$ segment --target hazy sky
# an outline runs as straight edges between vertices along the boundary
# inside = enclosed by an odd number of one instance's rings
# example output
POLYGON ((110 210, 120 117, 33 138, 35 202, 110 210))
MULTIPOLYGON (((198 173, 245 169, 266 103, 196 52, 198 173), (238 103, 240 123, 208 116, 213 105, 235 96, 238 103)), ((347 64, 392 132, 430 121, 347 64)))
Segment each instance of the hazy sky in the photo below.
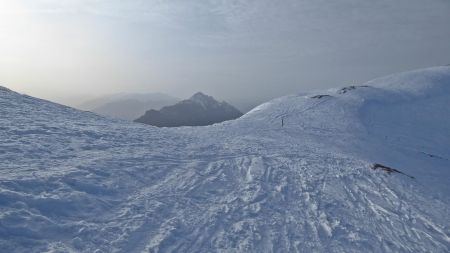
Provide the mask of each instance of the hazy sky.
POLYGON ((202 0, 126 0, 0 0, 0 85, 39 97, 61 101, 73 102, 72 98, 122 92, 163 92, 185 98, 198 90, 231 101, 247 98, 253 100, 365 81, 384 74, 411 69, 450 63, 450 0, 202 0))

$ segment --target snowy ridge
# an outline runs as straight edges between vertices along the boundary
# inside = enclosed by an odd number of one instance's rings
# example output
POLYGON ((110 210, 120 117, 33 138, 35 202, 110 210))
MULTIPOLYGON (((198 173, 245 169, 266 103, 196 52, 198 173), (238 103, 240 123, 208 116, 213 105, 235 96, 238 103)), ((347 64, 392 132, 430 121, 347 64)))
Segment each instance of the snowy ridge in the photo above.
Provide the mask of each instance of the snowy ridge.
POLYGON ((0 180, 0 248, 8 252, 277 252, 447 252, 450 247, 450 169, 450 111, 450 67, 437 67, 384 77, 359 86, 326 91, 322 94, 294 95, 273 100, 256 108, 239 119, 207 127, 155 128, 102 117, 0 89, 0 180), (405 174, 372 169, 375 163, 395 168, 405 174))

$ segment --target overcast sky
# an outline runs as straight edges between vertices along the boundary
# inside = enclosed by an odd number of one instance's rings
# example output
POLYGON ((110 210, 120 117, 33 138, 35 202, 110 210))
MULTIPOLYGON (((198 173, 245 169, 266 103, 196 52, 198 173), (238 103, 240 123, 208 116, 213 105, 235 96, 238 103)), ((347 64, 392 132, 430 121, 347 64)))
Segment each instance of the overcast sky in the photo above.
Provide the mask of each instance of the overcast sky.
POLYGON ((162 92, 184 98, 199 90, 229 101, 263 99, 288 94, 358 83, 389 73, 450 63, 450 0, 196 0, 127 0, 0 0, 0 85, 36 96, 62 102, 75 103, 70 98, 125 92, 162 92))

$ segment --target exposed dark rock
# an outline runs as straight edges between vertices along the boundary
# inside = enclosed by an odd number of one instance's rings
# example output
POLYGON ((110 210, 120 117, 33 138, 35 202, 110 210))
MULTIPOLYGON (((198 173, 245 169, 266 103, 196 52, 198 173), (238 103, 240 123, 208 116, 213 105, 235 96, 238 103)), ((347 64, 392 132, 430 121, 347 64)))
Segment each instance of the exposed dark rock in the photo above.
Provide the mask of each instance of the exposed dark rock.
POLYGON ((319 99, 326 97, 333 97, 329 95, 314 95, 316 96, 313 96, 310 98, 319 99))
POLYGON ((437 155, 431 154, 424 152, 419 152, 429 157, 438 159, 445 160, 449 161, 450 159, 445 158, 437 155))
POLYGON ((388 173, 389 174, 393 173, 397 173, 402 174, 409 177, 413 179, 415 179, 414 177, 406 174, 394 168, 393 168, 383 165, 376 163, 374 164, 373 164, 371 168, 374 170, 375 170, 379 169, 388 173))
POLYGON ((352 90, 363 87, 370 87, 366 85, 355 86, 351 85, 353 86, 348 86, 340 89, 337 93, 340 94, 344 94, 351 90, 352 90))

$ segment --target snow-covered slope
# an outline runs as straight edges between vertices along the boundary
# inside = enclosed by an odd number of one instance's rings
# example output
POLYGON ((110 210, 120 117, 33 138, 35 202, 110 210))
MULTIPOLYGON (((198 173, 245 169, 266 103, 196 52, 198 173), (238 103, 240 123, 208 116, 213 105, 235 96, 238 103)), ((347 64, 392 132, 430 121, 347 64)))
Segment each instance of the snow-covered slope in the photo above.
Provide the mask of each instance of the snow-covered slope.
POLYGON ((450 67, 436 67, 378 79, 356 87, 332 90, 316 94, 283 97, 261 105, 239 119, 207 127, 157 128, 107 119, 0 88, 0 230, 0 250, 7 252, 303 252, 449 252, 450 245, 450 67))

